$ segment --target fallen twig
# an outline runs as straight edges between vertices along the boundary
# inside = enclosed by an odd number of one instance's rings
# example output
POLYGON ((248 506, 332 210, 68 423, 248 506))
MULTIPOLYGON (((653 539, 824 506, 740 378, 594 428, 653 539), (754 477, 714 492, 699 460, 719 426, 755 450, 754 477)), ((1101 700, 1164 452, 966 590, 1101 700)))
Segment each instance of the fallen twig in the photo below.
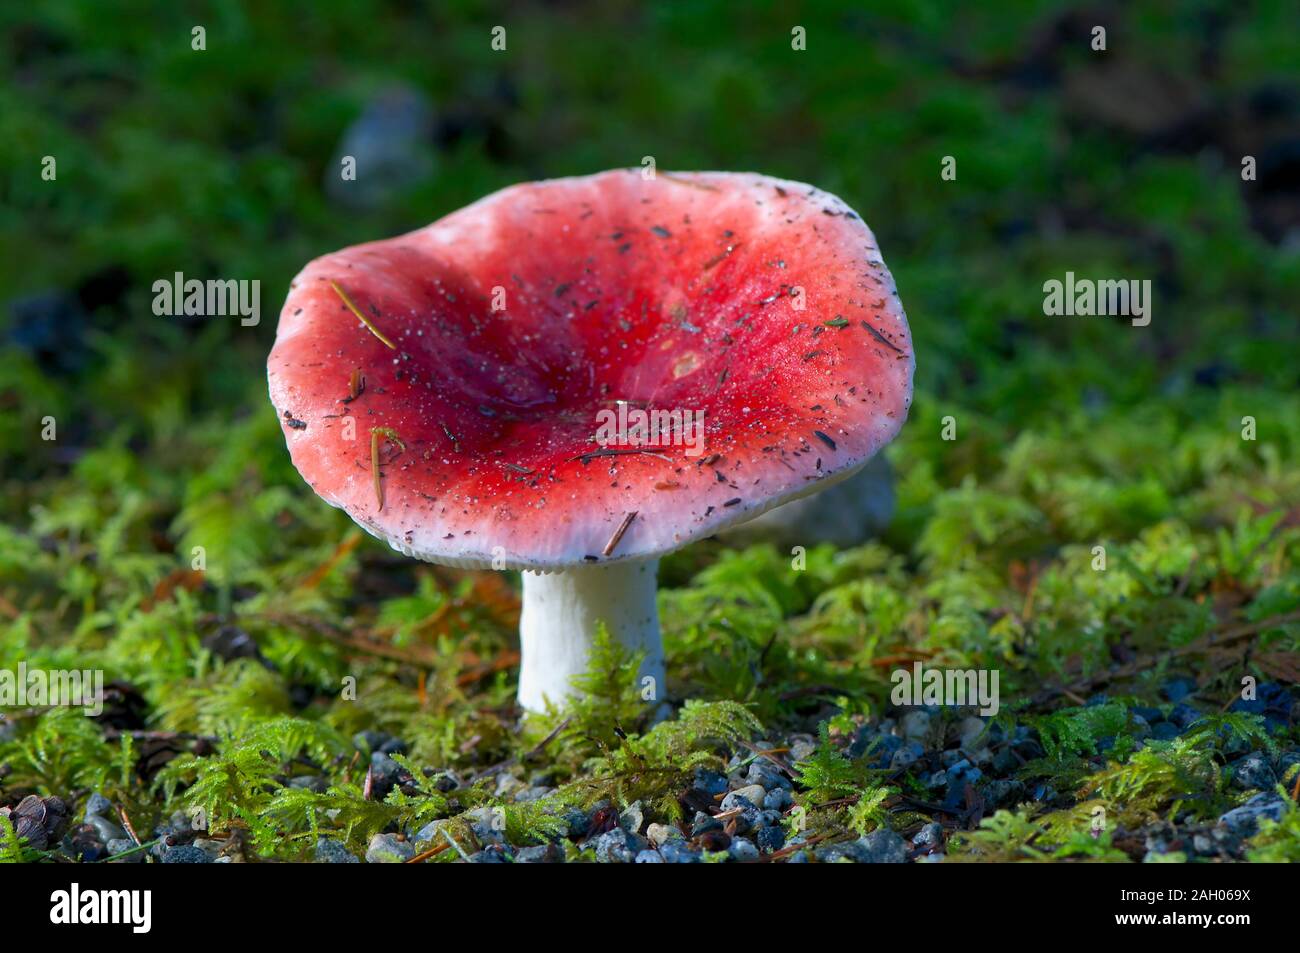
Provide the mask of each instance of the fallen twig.
POLYGON ((404 862, 408 864, 421 863, 447 850, 452 846, 451 843, 446 843, 429 848, 404 862))
POLYGON ((133 842, 138 846, 141 842, 134 828, 126 809, 122 806, 118 806, 117 810, 125 830, 133 842))

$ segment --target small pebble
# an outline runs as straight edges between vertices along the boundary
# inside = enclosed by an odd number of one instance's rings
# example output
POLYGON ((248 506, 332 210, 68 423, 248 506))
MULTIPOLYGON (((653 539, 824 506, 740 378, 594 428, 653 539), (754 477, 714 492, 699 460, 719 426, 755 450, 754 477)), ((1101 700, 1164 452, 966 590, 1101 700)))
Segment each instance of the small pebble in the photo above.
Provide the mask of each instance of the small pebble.
POLYGON ((638 836, 630 834, 621 828, 616 828, 599 836, 594 843, 597 862, 607 863, 634 863, 636 854, 647 847, 647 842, 638 836))
POLYGON ((914 847, 926 847, 941 846, 944 842, 943 829, 940 824, 932 822, 924 826, 913 838, 912 843, 914 847))
POLYGON ((722 830, 724 826, 722 822, 702 812, 697 812, 693 820, 691 832, 691 837, 697 837, 707 832, 722 830))
MULTIPOLYGON (((110 841, 106 846, 107 853, 113 857, 135 849, 137 845, 127 837, 110 841)), ((123 858, 118 863, 140 863, 145 861, 145 852, 142 851, 123 858)))
POLYGON ((913 710, 906 713, 902 718, 899 724, 899 730, 903 738, 920 741, 925 739, 929 734, 931 726, 931 717, 925 710, 913 710))
POLYGON ((741 787, 727 794, 723 799, 721 805, 722 812, 728 811, 740 805, 741 800, 745 801, 751 806, 761 804, 767 795, 767 791, 759 785, 754 784, 741 787))
POLYGON ((319 863, 336 864, 357 864, 361 861, 354 855, 348 851, 344 844, 338 841, 322 837, 317 840, 314 853, 315 861, 319 863))
POLYGON ((1174 740, 1179 736, 1180 730, 1178 726, 1169 721, 1159 721, 1151 724, 1151 733, 1149 737, 1153 740, 1165 742, 1174 740))
POLYGON ((619 816, 619 826, 630 834, 639 834, 645 823, 644 812, 640 801, 635 801, 622 811, 619 816))
POLYGON ((764 800, 762 805, 765 810, 773 810, 782 812, 792 806, 794 802, 791 793, 782 787, 768 792, 764 800))
POLYGON ((126 831, 118 824, 103 816, 92 815, 87 818, 87 826, 94 829, 97 839, 102 843, 127 837, 126 831))
POLYGON ((515 793, 514 798, 515 802, 524 803, 531 802, 543 799, 551 794, 555 790, 551 787, 538 785, 525 788, 520 790, 515 793))
POLYGON ((762 757, 751 764, 746 778, 747 784, 761 786, 768 792, 779 788, 784 789, 792 789, 792 782, 776 765, 762 757))
POLYGON ((211 863, 212 859, 209 854, 199 848, 189 845, 168 848, 162 855, 161 862, 165 864, 190 864, 211 863))
POLYGON ((910 741, 894 752, 889 765, 891 770, 904 770, 921 759, 925 752, 924 746, 915 741, 910 741))
POLYGON ((788 761, 792 763, 808 760, 815 751, 816 745, 810 736, 796 738, 792 737, 789 744, 788 761))
POLYGON ((968 751, 972 751, 987 747, 989 740, 989 735, 985 730, 987 726, 986 722, 980 717, 970 716, 962 720, 958 727, 960 746, 968 751))
POLYGON ((511 798, 517 792, 524 789, 526 786, 524 782, 512 775, 504 773, 498 776, 495 792, 495 797, 499 799, 511 798))
POLYGON ((376 834, 370 840, 365 857, 367 863, 402 863, 412 858, 415 854, 414 847, 408 842, 398 840, 395 834, 376 834))
POLYGON ((451 823, 450 819, 444 818, 434 820, 424 826, 410 838, 412 842, 419 844, 430 844, 441 837, 441 831, 451 823))
POLYGON ((760 829, 755 836, 755 840, 758 847, 763 853, 770 853, 781 849, 785 844, 785 835, 782 828, 774 825, 760 829))
POLYGON ((515 863, 560 863, 564 861, 564 852, 557 844, 547 844, 543 845, 526 847, 517 851, 514 858, 515 863))
POLYGON ((691 847, 684 842, 670 841, 659 847, 659 852, 664 861, 668 863, 698 863, 702 861, 702 855, 700 851, 691 847))
POLYGON ((88 797, 85 809, 85 818, 88 823, 91 816, 112 817, 114 813, 112 803, 100 793, 94 792, 88 797))
POLYGON ((1266 756, 1259 752, 1253 752, 1229 764, 1232 774, 1232 784, 1241 789, 1272 790, 1277 783, 1277 778, 1266 756))
POLYGON ((1223 814, 1219 819, 1219 823, 1238 836, 1249 837, 1257 833, 1259 820, 1266 818, 1279 822, 1287 811, 1287 802, 1276 792, 1264 792, 1251 797, 1245 804, 1223 814))
POLYGON ((655 846, 660 846, 672 840, 684 840, 684 836, 677 828, 670 825, 653 823, 646 828, 646 835, 650 843, 655 846))
POLYGON ((727 791, 727 780, 724 775, 703 769, 696 769, 693 787, 711 796, 723 794, 727 791))
POLYGON ((894 832, 886 829, 881 829, 864 836, 859 842, 865 851, 867 863, 904 863, 907 859, 906 845, 902 838, 894 832))
POLYGON ((728 850, 732 859, 738 862, 752 862, 760 859, 760 851, 754 842, 742 837, 737 837, 733 838, 728 850))

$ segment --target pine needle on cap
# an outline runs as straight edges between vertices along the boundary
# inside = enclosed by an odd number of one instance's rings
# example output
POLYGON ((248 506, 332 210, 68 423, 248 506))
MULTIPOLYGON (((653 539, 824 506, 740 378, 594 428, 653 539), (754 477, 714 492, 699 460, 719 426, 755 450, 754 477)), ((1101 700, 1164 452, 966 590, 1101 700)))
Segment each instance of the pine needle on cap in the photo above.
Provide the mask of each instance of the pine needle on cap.
POLYGON ((375 325, 357 306, 344 290, 334 280, 329 280, 329 284, 345 305, 376 337, 390 349, 397 350, 396 345, 379 330, 375 325))
POLYGON ((380 445, 380 437, 385 438, 397 446, 401 452, 406 450, 405 445, 393 429, 385 427, 376 427, 371 430, 372 438, 371 457, 374 486, 379 510, 383 509, 384 502, 379 451, 380 445))
POLYGON ((605 546, 602 552, 603 556, 607 557, 611 555, 637 515, 637 511, 630 511, 626 515, 605 546))

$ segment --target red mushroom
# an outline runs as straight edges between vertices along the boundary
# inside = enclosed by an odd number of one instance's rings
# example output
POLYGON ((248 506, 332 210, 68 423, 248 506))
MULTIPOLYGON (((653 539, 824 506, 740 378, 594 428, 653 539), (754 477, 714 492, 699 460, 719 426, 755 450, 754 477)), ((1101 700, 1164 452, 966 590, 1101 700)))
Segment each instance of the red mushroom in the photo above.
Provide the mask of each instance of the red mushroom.
POLYGON ((529 710, 562 700, 586 664, 598 620, 622 643, 646 654, 642 674, 661 686, 663 666, 655 598, 659 556, 848 477, 898 433, 909 408, 914 362, 905 314, 871 231, 841 199, 807 185, 753 174, 677 173, 646 180, 636 169, 508 187, 409 235, 348 248, 312 261, 292 282, 268 364, 270 390, 295 466, 321 497, 406 555, 451 566, 524 570, 519 700, 529 710))

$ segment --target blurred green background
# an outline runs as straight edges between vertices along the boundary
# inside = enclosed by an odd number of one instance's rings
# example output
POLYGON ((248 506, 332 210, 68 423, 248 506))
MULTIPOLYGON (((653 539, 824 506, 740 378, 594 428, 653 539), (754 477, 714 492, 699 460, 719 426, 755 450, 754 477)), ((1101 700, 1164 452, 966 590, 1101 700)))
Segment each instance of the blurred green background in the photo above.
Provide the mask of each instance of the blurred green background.
POLYGON ((851 10, 835 4, 432 3, 128 4, 57 2, 7 6, 0 16, 5 81, 0 92, 0 281, 5 473, 28 478, 66 466, 71 449, 117 440, 163 442, 213 411, 227 418, 254 411, 279 305, 290 278, 312 256, 420 226, 509 182, 633 165, 653 154, 660 168, 753 170, 809 182, 844 196, 877 232, 914 326, 920 391, 1013 423, 1099 404, 1186 400, 1225 383, 1293 388, 1300 276, 1300 56, 1294 5, 1184 2, 1083 7, 1052 2, 1004 2, 995 13, 957 4, 903 2, 851 10), (1081 275, 1152 278, 1156 294, 1153 326, 1042 316, 1042 282, 1069 269, 1081 275), (150 283, 178 270, 190 277, 260 278, 264 321, 243 329, 236 320, 155 318, 150 283), (364 189, 369 155, 391 155, 397 169, 365 204, 331 199, 344 137, 370 108, 380 143, 360 158, 364 189), (57 447, 38 447, 30 438, 47 412, 64 424, 57 447), (1107 25, 1107 51, 1090 50, 1090 28, 1107 25), (1242 182, 1240 159, 1254 154, 1260 178, 1242 182), (41 181, 42 156, 57 157, 58 181, 41 181), (791 50, 792 26, 807 29, 807 52, 791 50), (491 50, 491 28, 506 26, 507 51, 491 50), (940 180, 942 156, 957 159, 956 181, 940 180), (205 26, 207 51, 191 50, 193 25, 205 26))

